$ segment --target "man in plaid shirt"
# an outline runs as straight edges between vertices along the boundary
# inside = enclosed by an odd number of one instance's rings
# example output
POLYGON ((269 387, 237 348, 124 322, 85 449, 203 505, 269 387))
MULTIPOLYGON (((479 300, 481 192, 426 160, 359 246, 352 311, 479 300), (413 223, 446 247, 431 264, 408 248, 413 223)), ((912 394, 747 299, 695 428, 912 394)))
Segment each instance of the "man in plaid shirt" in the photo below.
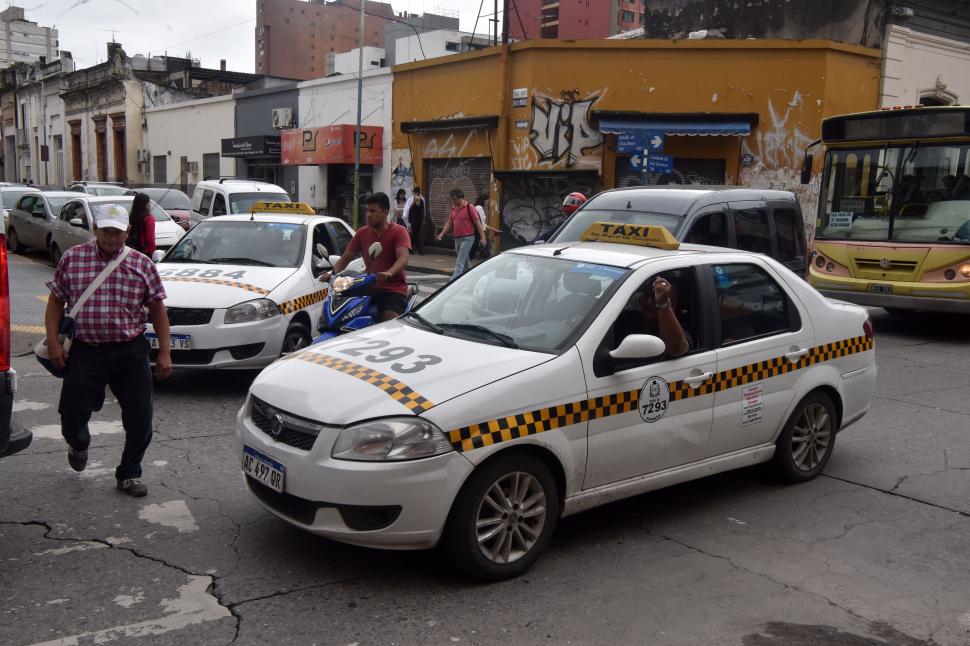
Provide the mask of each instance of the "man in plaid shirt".
POLYGON ((95 240, 71 248, 61 258, 52 280, 47 285, 51 291, 45 317, 50 360, 59 369, 66 369, 59 405, 63 435, 68 444, 68 463, 77 472, 86 468, 90 438, 88 423, 92 413, 101 409, 105 396, 105 387, 109 386, 119 402, 125 434, 125 447, 116 474, 118 489, 132 496, 146 496, 147 488, 140 480, 142 474, 141 461, 152 437, 153 390, 148 341, 144 335, 146 320, 145 308, 158 336, 160 348, 155 367, 156 378, 165 379, 171 374, 170 334, 166 310, 163 301, 166 295, 154 263, 144 255, 132 250, 86 302, 76 318, 76 330, 69 356, 57 337, 64 315, 100 273, 123 250, 129 229, 128 211, 120 205, 95 205, 95 240))

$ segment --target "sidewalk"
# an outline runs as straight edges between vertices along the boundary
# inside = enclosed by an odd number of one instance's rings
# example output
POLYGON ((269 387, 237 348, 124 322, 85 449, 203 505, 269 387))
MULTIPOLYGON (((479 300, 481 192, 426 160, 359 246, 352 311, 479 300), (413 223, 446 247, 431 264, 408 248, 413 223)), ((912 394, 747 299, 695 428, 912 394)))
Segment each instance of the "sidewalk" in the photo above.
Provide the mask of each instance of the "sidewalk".
POLYGON ((426 247, 423 256, 412 252, 406 270, 420 272, 438 274, 450 276, 454 268, 456 257, 453 253, 450 254, 442 250, 426 247))

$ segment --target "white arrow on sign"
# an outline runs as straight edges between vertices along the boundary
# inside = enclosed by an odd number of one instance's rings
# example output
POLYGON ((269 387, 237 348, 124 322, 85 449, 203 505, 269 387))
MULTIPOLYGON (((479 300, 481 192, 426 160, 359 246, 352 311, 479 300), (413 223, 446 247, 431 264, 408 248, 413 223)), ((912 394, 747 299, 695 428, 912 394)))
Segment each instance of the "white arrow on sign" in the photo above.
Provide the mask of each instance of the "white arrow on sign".
POLYGON ((662 148, 663 143, 663 139, 659 136, 655 135, 651 140, 651 146, 656 149, 662 148))
POLYGON ((630 160, 631 165, 636 166, 641 166, 641 158, 639 154, 635 155, 633 155, 630 160))

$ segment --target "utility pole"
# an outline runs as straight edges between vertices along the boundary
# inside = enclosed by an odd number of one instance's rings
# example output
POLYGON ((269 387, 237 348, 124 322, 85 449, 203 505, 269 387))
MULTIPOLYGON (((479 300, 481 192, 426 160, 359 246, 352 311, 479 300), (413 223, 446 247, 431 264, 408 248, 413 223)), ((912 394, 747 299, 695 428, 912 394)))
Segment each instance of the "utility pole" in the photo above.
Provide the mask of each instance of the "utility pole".
POLYGON ((493 40, 493 46, 497 46, 498 42, 499 33, 498 32, 499 28, 498 5, 498 0, 494 0, 494 6, 492 19, 494 24, 492 30, 494 35, 493 40))
POLYGON ((355 138, 355 160, 354 183, 353 212, 352 220, 355 229, 359 229, 361 225, 360 218, 360 168, 361 144, 362 98, 362 80, 364 55, 365 5, 365 0, 359 0, 360 4, 359 39, 359 62, 357 92, 357 112, 355 138))
POLYGON ((502 44, 508 44, 509 36, 509 18, 510 0, 503 0, 503 16, 502 39, 502 44))

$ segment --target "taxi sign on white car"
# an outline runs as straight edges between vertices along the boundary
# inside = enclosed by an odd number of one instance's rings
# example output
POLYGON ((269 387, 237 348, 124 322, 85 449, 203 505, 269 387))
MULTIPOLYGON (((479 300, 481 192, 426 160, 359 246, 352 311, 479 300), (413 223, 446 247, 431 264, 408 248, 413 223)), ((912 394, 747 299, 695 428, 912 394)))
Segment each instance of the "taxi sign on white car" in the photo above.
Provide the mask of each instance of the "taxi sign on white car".
POLYGON ((821 473, 834 449, 836 434, 868 412, 877 380, 872 329, 865 309, 828 301, 780 263, 759 254, 673 243, 660 231, 618 231, 595 224, 585 242, 519 248, 494 257, 443 288, 404 317, 292 353, 258 375, 237 418, 238 451, 250 493, 268 510, 305 530, 348 543, 383 548, 428 548, 441 543, 454 565, 475 576, 494 581, 526 571, 548 543, 559 518, 610 501, 735 468, 770 461, 786 481, 806 481, 821 473))
MULTIPOLYGON (((168 296, 166 303, 170 321, 173 366, 189 368, 260 368, 285 355, 309 345, 328 287, 317 279, 324 269, 315 262, 318 246, 341 253, 354 235, 349 226, 337 218, 319 216, 305 203, 255 203, 252 213, 209 218, 191 229, 179 243, 160 259, 157 266, 168 296)), ((159 343, 152 329, 146 334, 155 349, 159 343)))

